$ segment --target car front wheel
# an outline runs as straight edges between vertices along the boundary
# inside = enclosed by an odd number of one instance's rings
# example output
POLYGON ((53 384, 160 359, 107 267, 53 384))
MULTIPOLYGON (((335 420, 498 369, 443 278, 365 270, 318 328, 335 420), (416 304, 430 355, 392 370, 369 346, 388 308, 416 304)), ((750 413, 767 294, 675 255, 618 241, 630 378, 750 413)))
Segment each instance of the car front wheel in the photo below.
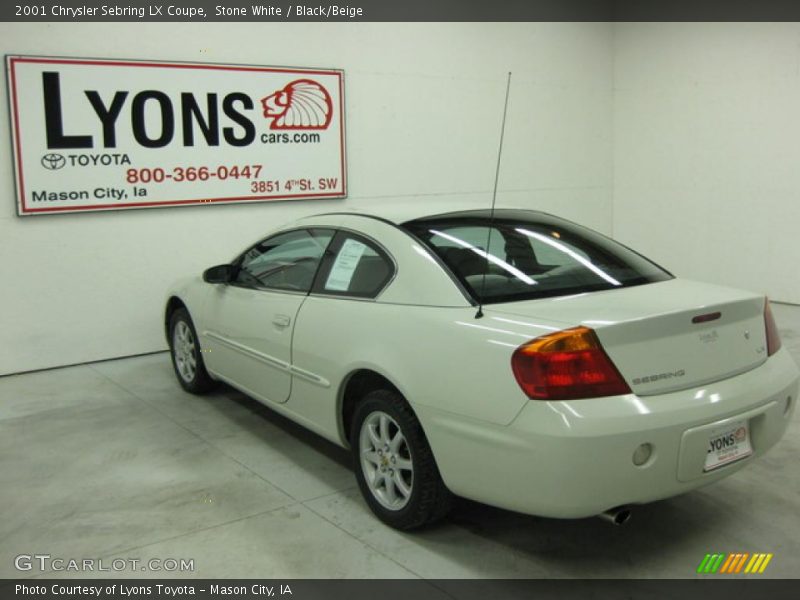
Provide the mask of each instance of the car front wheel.
POLYGON ((453 498, 443 483, 429 445, 417 418, 401 395, 391 390, 379 390, 368 393, 356 409, 353 421, 351 444, 357 480, 363 496, 375 515, 390 526, 404 530, 412 529, 441 519, 449 510, 453 498))
POLYGON ((170 346, 172 362, 178 381, 183 388, 190 393, 199 394, 208 390, 213 386, 213 381, 205 369, 196 332, 188 312, 184 307, 175 311, 170 320, 170 346))

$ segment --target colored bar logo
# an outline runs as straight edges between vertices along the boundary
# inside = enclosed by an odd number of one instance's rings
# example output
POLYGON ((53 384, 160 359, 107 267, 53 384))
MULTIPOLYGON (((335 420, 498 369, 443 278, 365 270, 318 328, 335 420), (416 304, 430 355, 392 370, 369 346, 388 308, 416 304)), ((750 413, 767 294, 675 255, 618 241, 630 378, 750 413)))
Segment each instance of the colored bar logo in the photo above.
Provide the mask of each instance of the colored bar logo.
POLYGON ((697 568, 697 574, 762 574, 773 557, 773 553, 743 553, 722 553, 706 554, 697 568))

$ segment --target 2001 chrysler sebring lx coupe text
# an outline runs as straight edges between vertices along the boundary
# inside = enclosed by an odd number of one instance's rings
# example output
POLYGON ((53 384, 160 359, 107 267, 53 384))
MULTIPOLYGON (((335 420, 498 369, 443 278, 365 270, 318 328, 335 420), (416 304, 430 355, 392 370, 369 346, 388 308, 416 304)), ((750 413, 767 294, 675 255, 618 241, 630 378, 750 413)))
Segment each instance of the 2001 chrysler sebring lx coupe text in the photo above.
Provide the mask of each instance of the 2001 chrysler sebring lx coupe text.
POLYGON ((679 279, 635 252, 595 232, 548 214, 519 210, 452 212, 399 223, 361 214, 330 214, 304 218, 255 244, 231 262, 178 285, 169 293, 165 323, 177 378, 188 392, 204 392, 214 380, 223 380, 331 441, 352 449, 356 476, 365 500, 380 520, 407 530, 445 515, 453 494, 524 513, 563 518, 585 517, 605 512, 622 522, 629 506, 673 496, 726 477, 775 444, 785 432, 798 394, 798 368, 781 344, 766 298, 752 293, 679 279))

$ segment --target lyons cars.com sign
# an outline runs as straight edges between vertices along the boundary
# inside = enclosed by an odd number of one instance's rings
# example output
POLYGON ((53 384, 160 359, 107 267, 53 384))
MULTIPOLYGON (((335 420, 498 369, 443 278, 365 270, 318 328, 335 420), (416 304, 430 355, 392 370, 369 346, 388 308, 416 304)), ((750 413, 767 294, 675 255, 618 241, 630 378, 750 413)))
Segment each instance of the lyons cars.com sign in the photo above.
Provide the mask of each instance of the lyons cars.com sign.
POLYGON ((20 215, 214 203, 345 197, 346 193, 342 71, 210 64, 7 56, 7 70, 18 211, 20 215))

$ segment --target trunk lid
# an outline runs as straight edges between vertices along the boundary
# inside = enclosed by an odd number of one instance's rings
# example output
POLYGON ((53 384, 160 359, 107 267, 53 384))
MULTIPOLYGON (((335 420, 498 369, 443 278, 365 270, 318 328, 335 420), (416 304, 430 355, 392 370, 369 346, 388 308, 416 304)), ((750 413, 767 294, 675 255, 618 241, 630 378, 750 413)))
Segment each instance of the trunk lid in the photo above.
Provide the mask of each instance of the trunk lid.
POLYGON ((594 329, 605 350, 634 392, 639 395, 652 395, 696 387, 742 373, 761 365, 767 358, 764 312, 764 297, 748 292, 686 280, 675 279, 667 281, 620 289, 569 296, 489 305, 484 311, 526 317, 533 321, 561 324, 565 328, 583 325, 594 329))

